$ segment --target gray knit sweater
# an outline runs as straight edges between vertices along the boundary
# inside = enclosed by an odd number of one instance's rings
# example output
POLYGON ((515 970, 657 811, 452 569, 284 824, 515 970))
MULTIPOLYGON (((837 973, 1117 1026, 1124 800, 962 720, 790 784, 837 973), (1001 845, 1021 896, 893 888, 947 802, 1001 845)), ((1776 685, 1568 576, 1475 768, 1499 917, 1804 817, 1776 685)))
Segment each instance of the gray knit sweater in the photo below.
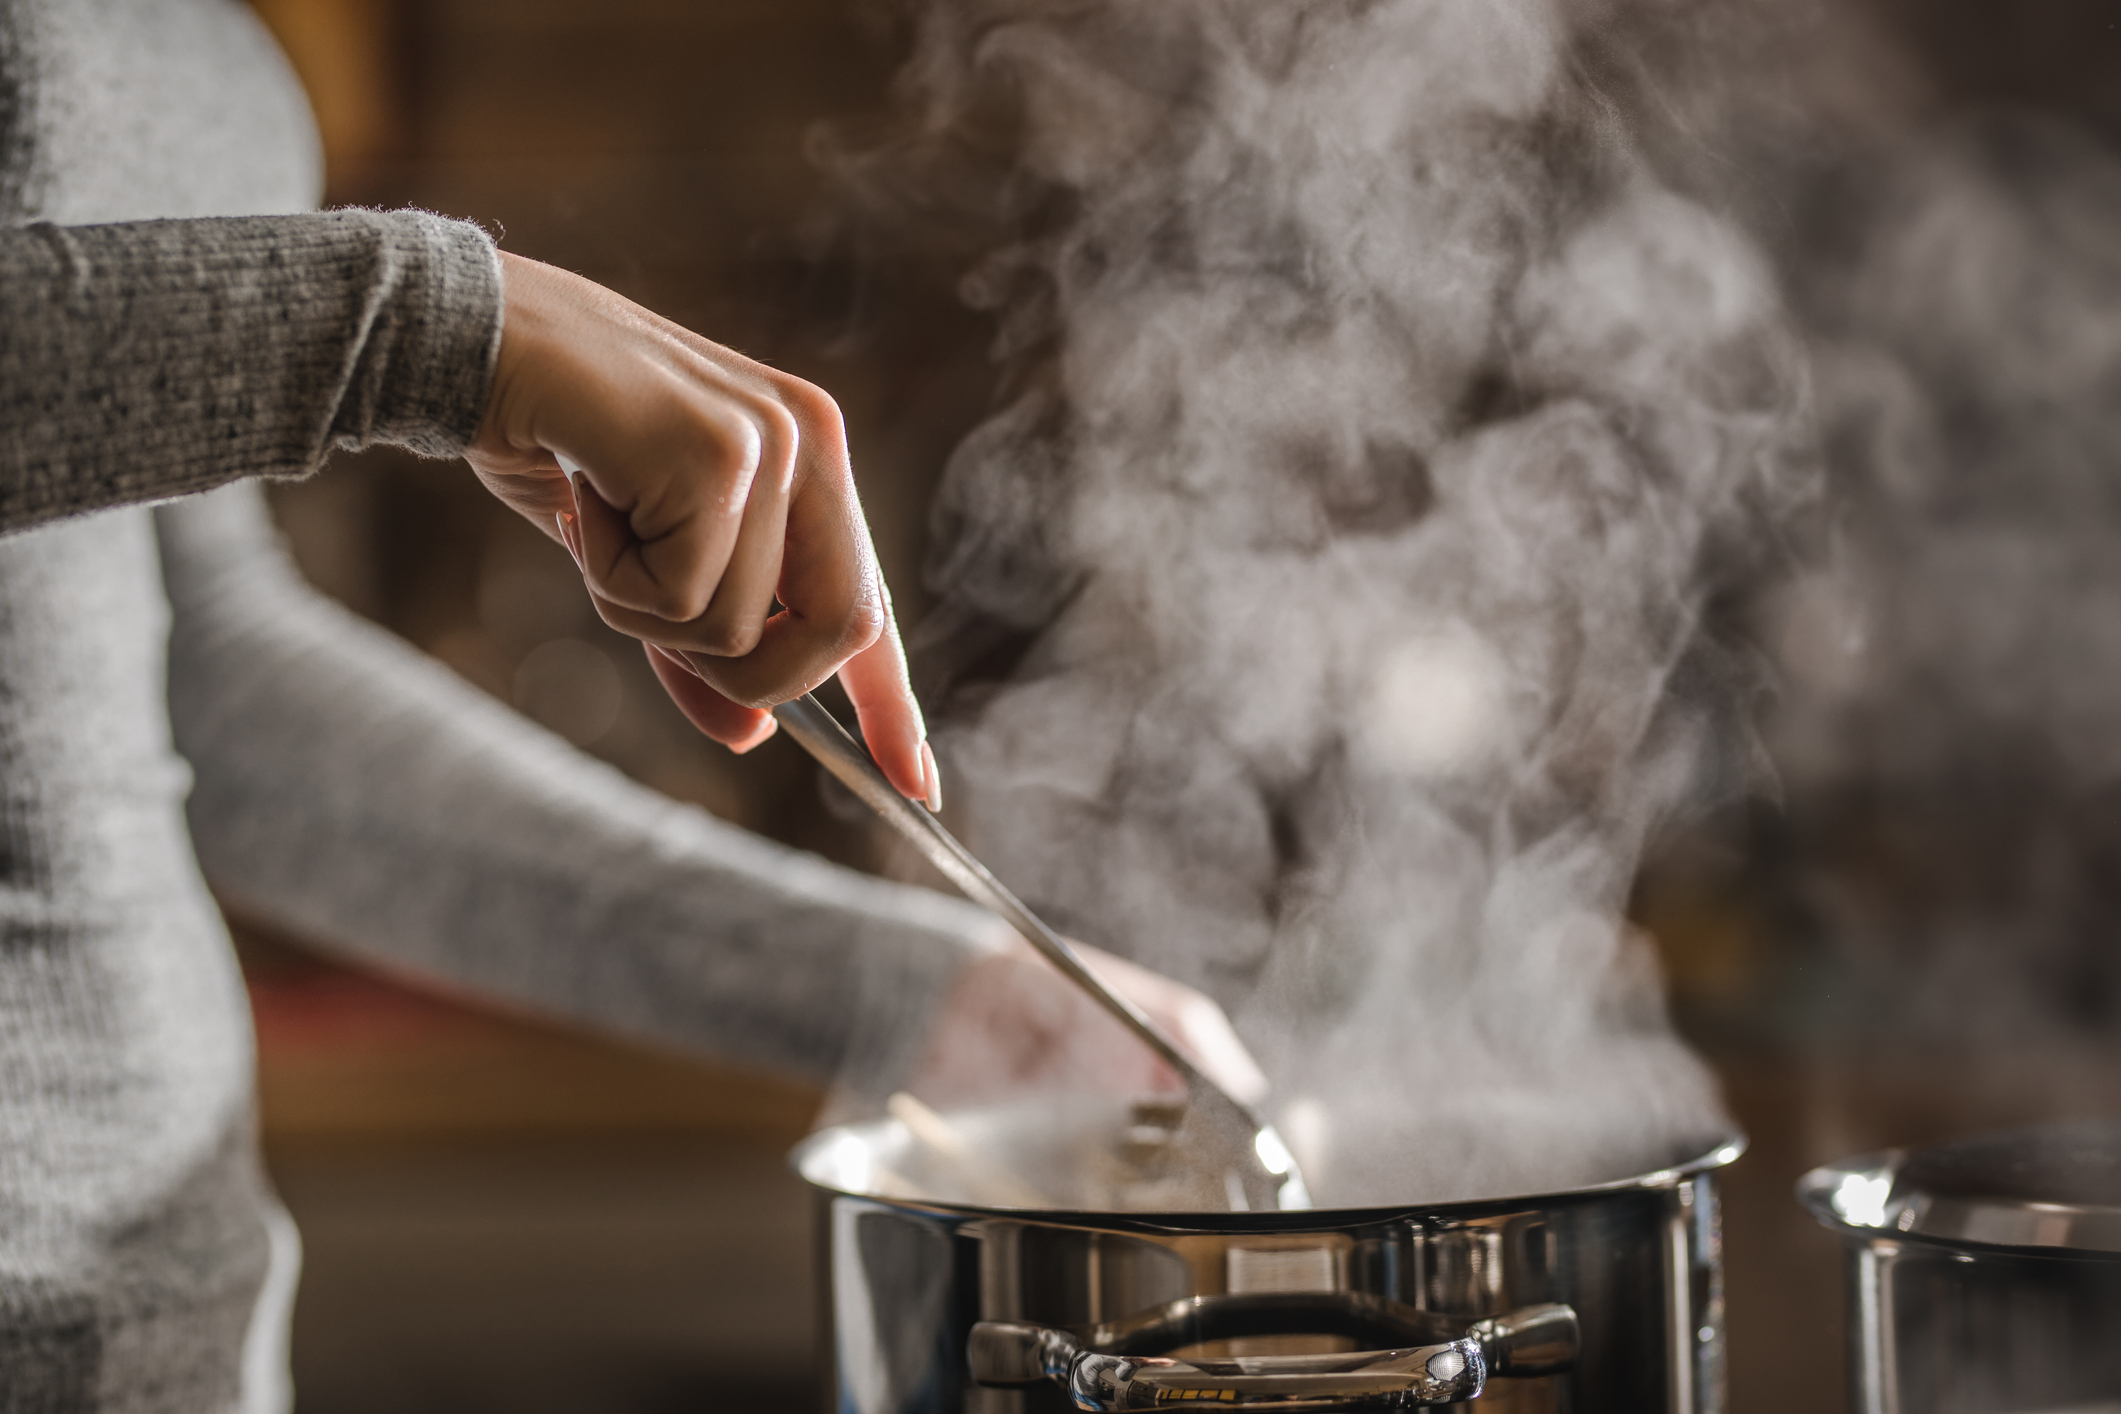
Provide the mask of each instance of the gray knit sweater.
POLYGON ((926 1009, 989 929, 965 904, 854 875, 765 843, 641 790, 527 724, 302 586, 275 545, 253 483, 312 471, 332 447, 391 441, 439 455, 459 450, 476 425, 499 334, 499 269, 477 229, 417 213, 302 214, 318 187, 314 134, 299 90, 263 32, 236 0, 0 0, 0 672, 0 1412, 268 1410, 285 1406, 284 1319, 296 1248, 255 1161, 249 1016, 227 941, 201 875, 257 911, 344 948, 593 1023, 809 1075, 903 1063, 926 1009))

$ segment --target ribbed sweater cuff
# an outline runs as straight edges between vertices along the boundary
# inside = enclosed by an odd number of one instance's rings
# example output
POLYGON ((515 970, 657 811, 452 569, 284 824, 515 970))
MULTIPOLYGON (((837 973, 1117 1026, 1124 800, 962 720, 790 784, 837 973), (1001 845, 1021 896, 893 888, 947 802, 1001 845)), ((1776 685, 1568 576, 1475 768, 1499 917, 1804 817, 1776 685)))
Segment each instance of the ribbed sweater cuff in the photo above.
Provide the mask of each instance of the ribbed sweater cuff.
POLYGON ((476 435, 492 380, 502 331, 502 278, 494 245, 478 227, 419 211, 330 213, 333 218, 374 222, 377 298, 367 310, 372 322, 357 346, 360 357, 330 430, 333 445, 353 449, 379 442, 394 443, 431 457, 458 456, 476 435))

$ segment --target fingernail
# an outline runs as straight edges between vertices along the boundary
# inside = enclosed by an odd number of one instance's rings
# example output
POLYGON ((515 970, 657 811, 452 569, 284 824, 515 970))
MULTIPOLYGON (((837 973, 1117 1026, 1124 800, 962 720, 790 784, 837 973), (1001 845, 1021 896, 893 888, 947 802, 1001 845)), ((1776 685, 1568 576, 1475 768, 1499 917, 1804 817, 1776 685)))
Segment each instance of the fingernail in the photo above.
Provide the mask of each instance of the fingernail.
POLYGON ((581 553, 577 543, 575 521, 574 517, 564 512, 555 512, 555 519, 563 546, 577 565, 578 571, 583 569, 581 553))
POLYGON ((924 741, 921 748, 926 790, 926 804, 931 813, 939 813, 942 803, 942 792, 938 767, 931 746, 924 741))

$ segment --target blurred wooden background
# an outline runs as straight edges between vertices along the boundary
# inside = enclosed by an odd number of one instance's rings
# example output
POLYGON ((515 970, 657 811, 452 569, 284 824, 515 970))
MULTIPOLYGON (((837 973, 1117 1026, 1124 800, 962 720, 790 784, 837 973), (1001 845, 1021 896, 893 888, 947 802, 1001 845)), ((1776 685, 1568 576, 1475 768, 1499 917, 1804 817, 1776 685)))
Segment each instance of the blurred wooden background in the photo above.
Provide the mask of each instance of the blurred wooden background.
MULTIPOLYGON (((787 1082, 703 1066, 414 993, 323 959, 235 919, 259 1021, 264 1138, 276 1181, 304 1231, 309 1260, 297 1312, 296 1377, 304 1410, 455 1414, 783 1408, 813 1398, 810 1208, 783 1160, 820 1098, 787 1082)), ((885 320, 866 344, 848 341, 846 274, 809 257, 801 232, 819 182, 804 146, 820 121, 857 121, 880 105, 896 58, 888 34, 827 0, 605 0, 259 0, 310 91, 327 148, 330 202, 422 206, 485 223, 511 250, 574 269, 714 338, 829 386, 846 411, 866 501, 902 614, 918 617, 920 530, 932 471, 985 402, 982 332, 943 297, 920 319, 885 320)), ((276 509, 301 563, 317 584, 543 723, 657 788, 784 840, 860 865, 868 844, 821 808, 812 768, 783 742, 739 760, 699 737, 668 704, 634 646, 598 623, 564 554, 480 491, 465 469, 382 452, 338 460, 314 481, 275 490, 276 509)), ((913 269, 891 286, 940 290, 948 277, 913 269)))
MULTIPOLYGON (((268 1159, 309 1245, 297 1317, 296 1376, 306 1414, 780 1409, 814 1395, 808 1205, 781 1162, 818 1100, 801 1089, 475 1010, 348 970, 236 920, 260 1025, 262 1099, 268 1159)), ((510 249, 580 271, 706 334, 823 383, 842 401, 885 568, 909 624, 923 611, 918 569, 928 488, 948 449, 987 404, 986 328, 949 298, 954 270, 909 258, 863 273, 819 256, 802 235, 820 189, 805 147, 818 123, 859 124, 880 111, 899 52, 892 25, 857 0, 255 0, 308 83, 328 148, 331 201, 418 205, 485 222, 510 249), (855 303, 872 315, 860 337, 848 337, 855 303)), ((1841 1310, 1836 1248, 1788 1198, 1804 1167, 1860 1149, 2121 1103, 2113 1061, 2029 1045, 2015 1061, 1850 1052, 1814 1024, 1833 1011, 1834 979, 1813 974, 1715 862, 1674 874, 1642 900, 1690 1028, 1719 1064, 1756 1151, 1732 1172, 1728 1200, 1733 1408, 1743 1414, 1841 1408, 1841 1310)), ((821 809, 812 770, 782 742, 739 761, 698 738, 664 701, 632 645, 600 627, 562 553, 484 496, 463 468, 381 453, 340 460, 315 480, 274 493, 298 559, 322 587, 634 777, 759 831, 860 865, 866 840, 821 809)), ((2121 82, 2102 7, 2075 0, 2013 5, 1874 0, 1959 104, 2001 99, 2050 106, 2113 131, 2121 82)))

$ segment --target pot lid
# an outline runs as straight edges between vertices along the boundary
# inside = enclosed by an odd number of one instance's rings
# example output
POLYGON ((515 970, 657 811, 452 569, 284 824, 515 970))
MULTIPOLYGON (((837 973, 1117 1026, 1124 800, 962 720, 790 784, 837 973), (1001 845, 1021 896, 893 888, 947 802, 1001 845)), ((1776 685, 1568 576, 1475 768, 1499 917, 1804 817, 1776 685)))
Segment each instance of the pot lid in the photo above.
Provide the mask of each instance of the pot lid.
POLYGON ((1986 1136, 1923 1150, 1893 1150, 1854 1158, 1813 1170, 1798 1183, 1798 1198, 1825 1224, 1867 1235, 1902 1236, 1948 1244, 2085 1253, 2121 1253, 2121 1120, 2094 1120, 1986 1136))

